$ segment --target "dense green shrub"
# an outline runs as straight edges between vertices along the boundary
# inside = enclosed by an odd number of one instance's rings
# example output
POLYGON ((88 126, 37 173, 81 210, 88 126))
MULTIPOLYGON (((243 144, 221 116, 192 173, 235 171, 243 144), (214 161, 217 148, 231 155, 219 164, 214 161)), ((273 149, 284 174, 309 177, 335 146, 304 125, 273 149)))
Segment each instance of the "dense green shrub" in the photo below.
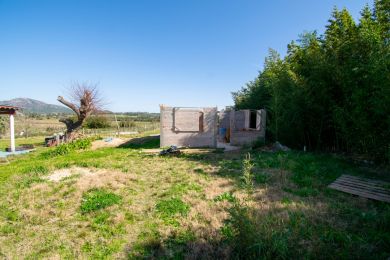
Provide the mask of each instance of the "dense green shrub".
POLYGON ((107 128, 111 126, 110 122, 106 116, 102 116, 98 115, 100 116, 92 116, 88 118, 87 119, 85 125, 87 128, 92 129, 107 128))
POLYGON ((253 108, 266 108, 268 112, 268 138, 279 141, 289 146, 301 149, 305 146, 312 150, 341 151, 363 154, 382 162, 390 160, 390 32, 390 0, 376 0, 372 11, 367 5, 362 11, 360 19, 357 24, 347 10, 334 10, 323 35, 319 35, 315 32, 302 34, 298 41, 288 45, 288 53, 283 59, 272 49, 266 59, 264 67, 255 80, 233 94, 236 109, 253 108))

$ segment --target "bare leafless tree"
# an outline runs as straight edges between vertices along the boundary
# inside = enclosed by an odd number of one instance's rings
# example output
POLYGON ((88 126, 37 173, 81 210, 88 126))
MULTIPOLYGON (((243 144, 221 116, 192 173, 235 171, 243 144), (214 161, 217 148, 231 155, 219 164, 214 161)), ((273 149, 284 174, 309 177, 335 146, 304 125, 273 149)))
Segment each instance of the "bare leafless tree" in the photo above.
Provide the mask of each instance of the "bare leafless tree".
POLYGON ((67 141, 72 140, 77 137, 78 133, 86 119, 93 113, 98 111, 102 109, 103 104, 103 100, 100 93, 98 88, 98 84, 85 83, 81 83, 75 82, 70 86, 68 90, 69 100, 64 99, 62 96, 58 96, 57 100, 64 105, 71 109, 76 115, 77 118, 75 122, 72 118, 65 118, 58 120, 65 124, 67 129, 66 136, 67 141))

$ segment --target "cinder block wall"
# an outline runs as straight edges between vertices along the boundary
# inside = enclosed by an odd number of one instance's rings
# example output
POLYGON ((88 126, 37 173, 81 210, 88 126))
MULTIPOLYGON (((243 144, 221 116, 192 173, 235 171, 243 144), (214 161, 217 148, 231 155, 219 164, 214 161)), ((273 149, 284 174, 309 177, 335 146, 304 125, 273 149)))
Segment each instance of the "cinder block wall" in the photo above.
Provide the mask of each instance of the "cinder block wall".
POLYGON ((232 131, 239 131, 244 129, 245 128, 246 110, 241 110, 237 111, 231 111, 230 118, 231 123, 231 127, 232 131))
POLYGON ((250 125, 244 120, 248 120, 249 116, 245 116, 246 111, 250 110, 232 111, 231 118, 231 124, 235 126, 232 129, 230 137, 230 144, 236 146, 250 145, 251 144, 259 139, 264 139, 266 131, 266 110, 262 109, 258 110, 257 117, 257 121, 259 121, 258 128, 257 130, 253 129, 245 129, 245 125, 250 125))
POLYGON ((254 142, 262 138, 264 138, 264 135, 260 132, 262 131, 235 131, 231 133, 230 140, 230 144, 234 146, 237 146, 250 145, 254 142))
POLYGON ((217 108, 195 108, 187 109, 189 108, 172 107, 161 105, 160 108, 160 146, 163 147, 174 145, 181 147, 206 147, 215 148, 217 145, 217 108), (197 113, 203 116, 195 120, 197 113), (198 126, 203 124, 200 128, 198 126), (188 113, 187 117, 185 113, 188 113))
POLYGON ((220 128, 224 128, 229 129, 230 127, 230 113, 232 112, 228 111, 224 111, 226 112, 221 112, 219 116, 219 121, 220 119, 219 126, 220 128))

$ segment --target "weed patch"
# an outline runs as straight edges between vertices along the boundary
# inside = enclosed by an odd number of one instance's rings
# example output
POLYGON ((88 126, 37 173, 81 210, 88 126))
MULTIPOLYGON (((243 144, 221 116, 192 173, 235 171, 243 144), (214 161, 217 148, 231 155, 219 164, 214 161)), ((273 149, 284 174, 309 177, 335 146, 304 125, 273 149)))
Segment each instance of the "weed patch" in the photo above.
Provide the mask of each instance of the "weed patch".
POLYGON ((216 202, 223 201, 227 201, 233 203, 237 201, 236 197, 230 192, 226 192, 214 198, 215 203, 216 202))
POLYGON ((248 194, 252 194, 254 189, 253 176, 252 170, 254 166, 252 161, 251 160, 249 152, 246 157, 243 161, 242 172, 243 173, 242 178, 243 183, 244 187, 248 194))
POLYGON ((117 204, 121 201, 121 197, 120 196, 110 192, 108 192, 102 189, 91 189, 91 190, 83 194, 82 202, 80 208, 80 209, 83 214, 105 208, 112 205, 117 204))
POLYGON ((85 150, 91 147, 92 145, 92 139, 88 138, 83 138, 85 139, 79 139, 72 142, 68 143, 61 144, 50 150, 42 153, 42 157, 48 158, 57 156, 66 155, 74 151, 79 150, 85 150))
POLYGON ((169 199, 161 200, 157 203, 156 208, 156 210, 161 217, 167 224, 178 225, 178 221, 174 217, 181 216, 186 216, 190 210, 190 206, 188 205, 180 199, 178 198, 171 198, 169 199))

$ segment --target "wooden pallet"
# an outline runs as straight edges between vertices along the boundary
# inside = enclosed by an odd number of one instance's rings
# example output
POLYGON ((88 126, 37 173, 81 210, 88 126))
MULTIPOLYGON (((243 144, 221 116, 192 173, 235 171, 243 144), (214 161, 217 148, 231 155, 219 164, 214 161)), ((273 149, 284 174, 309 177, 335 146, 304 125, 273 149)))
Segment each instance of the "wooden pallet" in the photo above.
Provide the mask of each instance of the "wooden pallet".
POLYGON ((366 179, 359 177, 348 175, 342 175, 332 183, 328 187, 336 190, 356 195, 367 198, 386 202, 390 202, 390 183, 385 182, 376 180, 366 179))

